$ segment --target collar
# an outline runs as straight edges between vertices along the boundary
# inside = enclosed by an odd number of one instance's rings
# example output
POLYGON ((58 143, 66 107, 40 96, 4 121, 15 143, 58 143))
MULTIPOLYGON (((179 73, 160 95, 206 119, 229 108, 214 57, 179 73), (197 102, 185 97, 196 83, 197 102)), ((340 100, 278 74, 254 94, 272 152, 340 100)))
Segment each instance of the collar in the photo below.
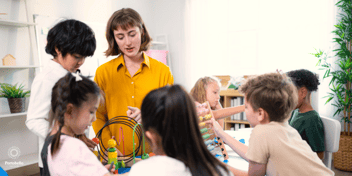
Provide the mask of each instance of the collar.
POLYGON ((57 70, 55 71, 65 74, 68 72, 69 72, 69 71, 63 68, 62 65, 61 65, 53 60, 51 60, 48 62, 48 66, 53 70, 57 70))
MULTIPOLYGON (((117 69, 118 69, 123 66, 125 66, 125 64, 124 59, 122 54, 120 54, 116 59, 117 65, 117 69)), ((144 61, 140 64, 145 65, 150 69, 150 60, 149 56, 147 56, 143 51, 143 55, 144 61)))

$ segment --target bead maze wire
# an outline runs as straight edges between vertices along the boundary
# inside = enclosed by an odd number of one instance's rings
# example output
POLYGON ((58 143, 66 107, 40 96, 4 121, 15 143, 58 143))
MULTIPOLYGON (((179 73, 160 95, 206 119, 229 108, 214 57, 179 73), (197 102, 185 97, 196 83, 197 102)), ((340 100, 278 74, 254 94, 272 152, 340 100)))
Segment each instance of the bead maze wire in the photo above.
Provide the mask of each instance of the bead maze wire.
MULTIPOLYGON (((135 132, 136 133, 138 142, 138 144, 135 150, 134 150, 130 153, 119 157, 123 158, 127 157, 127 159, 118 159, 118 161, 122 161, 122 160, 126 163, 131 161, 133 160, 133 156, 135 152, 139 152, 141 148, 141 143, 143 135, 141 126, 135 124, 138 124, 134 119, 127 116, 117 116, 113 118, 112 118, 104 124, 104 126, 97 132, 96 137, 97 138, 99 139, 98 152, 98 156, 103 159, 103 161, 107 162, 109 161, 105 158, 108 158, 107 154, 102 151, 107 151, 107 149, 104 145, 102 141, 102 132, 104 128, 110 125, 114 124, 118 124, 125 125, 129 127, 133 130, 133 136, 135 132)), ((133 145, 134 147, 134 142, 133 145)))

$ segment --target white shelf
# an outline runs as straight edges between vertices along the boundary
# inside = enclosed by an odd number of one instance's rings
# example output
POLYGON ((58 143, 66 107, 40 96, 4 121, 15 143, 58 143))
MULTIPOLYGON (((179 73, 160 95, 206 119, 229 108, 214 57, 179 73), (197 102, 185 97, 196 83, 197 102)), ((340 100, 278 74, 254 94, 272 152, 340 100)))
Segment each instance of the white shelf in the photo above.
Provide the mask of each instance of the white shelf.
POLYGON ((11 158, 4 160, 0 161, 0 167, 6 171, 22 167, 38 163, 38 153, 33 153, 31 154, 30 154, 22 156, 20 154, 19 158, 15 159, 11 159, 11 158), (11 164, 11 162, 16 162, 15 164, 11 164), (6 164, 4 163, 7 162, 6 164))
POLYGON ((34 23, 24 22, 9 20, 1 20, 0 18, 0 25, 4 25, 18 27, 25 27, 37 25, 34 23))
POLYGON ((154 45, 166 45, 166 43, 164 42, 152 41, 151 44, 154 45))
POLYGON ((20 113, 16 113, 4 114, 0 114, 0 118, 13 117, 26 116, 27 114, 27 112, 22 112, 20 113))
POLYGON ((33 65, 31 66, 0 66, 0 69, 3 68, 7 69, 12 68, 16 69, 27 68, 36 68, 41 67, 37 65, 33 65))

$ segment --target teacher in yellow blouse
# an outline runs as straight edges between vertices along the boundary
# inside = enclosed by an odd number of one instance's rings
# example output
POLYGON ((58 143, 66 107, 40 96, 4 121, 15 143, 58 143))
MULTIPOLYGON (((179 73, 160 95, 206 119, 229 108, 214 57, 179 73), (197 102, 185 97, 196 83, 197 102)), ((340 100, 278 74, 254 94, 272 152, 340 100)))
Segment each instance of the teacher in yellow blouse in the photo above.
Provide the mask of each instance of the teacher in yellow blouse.
MULTIPOLYGON (((105 95, 105 102, 100 105, 96 113, 97 120, 92 125, 96 134, 108 120, 117 116, 127 116, 128 106, 133 107, 140 108, 145 95, 154 89, 173 84, 174 80, 169 67, 162 63, 146 55, 143 51, 147 51, 152 40, 141 17, 135 10, 128 8, 124 8, 115 12, 110 18, 107 24, 106 35, 109 47, 106 52, 106 56, 116 56, 118 57, 102 65, 98 68, 94 79, 105 95)), ((133 132, 131 128, 124 125, 114 124, 103 129, 102 136, 103 145, 108 147, 107 142, 113 135, 119 141, 120 126, 123 129, 125 149, 125 154, 127 155, 133 152, 132 135, 133 132)), ((116 146, 118 150, 122 152, 123 147, 121 141, 121 145, 116 146)), ((151 152, 148 145, 145 152, 151 152)), ((133 117, 137 116, 134 113, 133 117)), ((138 155, 142 154, 139 151, 138 155)))

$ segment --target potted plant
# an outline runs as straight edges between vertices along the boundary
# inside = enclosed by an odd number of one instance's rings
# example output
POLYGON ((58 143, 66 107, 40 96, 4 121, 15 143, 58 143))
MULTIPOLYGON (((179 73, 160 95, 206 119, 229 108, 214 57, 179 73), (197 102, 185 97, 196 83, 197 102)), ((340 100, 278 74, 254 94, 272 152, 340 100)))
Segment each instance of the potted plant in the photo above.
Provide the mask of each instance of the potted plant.
POLYGON ((11 113, 25 112, 25 101, 26 95, 30 93, 30 91, 24 91, 24 87, 22 84, 17 87, 17 84, 14 85, 3 83, 1 84, 0 85, 1 89, 0 90, 1 96, 7 98, 9 105, 11 113))
POLYGON ((352 135, 350 126, 351 122, 351 117, 352 91, 351 87, 352 77, 352 63, 351 59, 352 55, 352 11, 351 0, 341 0, 335 5, 341 9, 341 18, 339 22, 335 27, 333 33, 337 36, 332 40, 338 47, 334 50, 336 63, 331 65, 328 61, 329 55, 320 50, 313 54, 319 59, 318 64, 325 72, 323 79, 331 77, 329 87, 332 92, 328 93, 326 104, 332 100, 336 101, 331 104, 337 108, 333 116, 340 116, 343 123, 343 131, 341 132, 338 152, 334 153, 334 167, 341 170, 352 171, 352 135))

